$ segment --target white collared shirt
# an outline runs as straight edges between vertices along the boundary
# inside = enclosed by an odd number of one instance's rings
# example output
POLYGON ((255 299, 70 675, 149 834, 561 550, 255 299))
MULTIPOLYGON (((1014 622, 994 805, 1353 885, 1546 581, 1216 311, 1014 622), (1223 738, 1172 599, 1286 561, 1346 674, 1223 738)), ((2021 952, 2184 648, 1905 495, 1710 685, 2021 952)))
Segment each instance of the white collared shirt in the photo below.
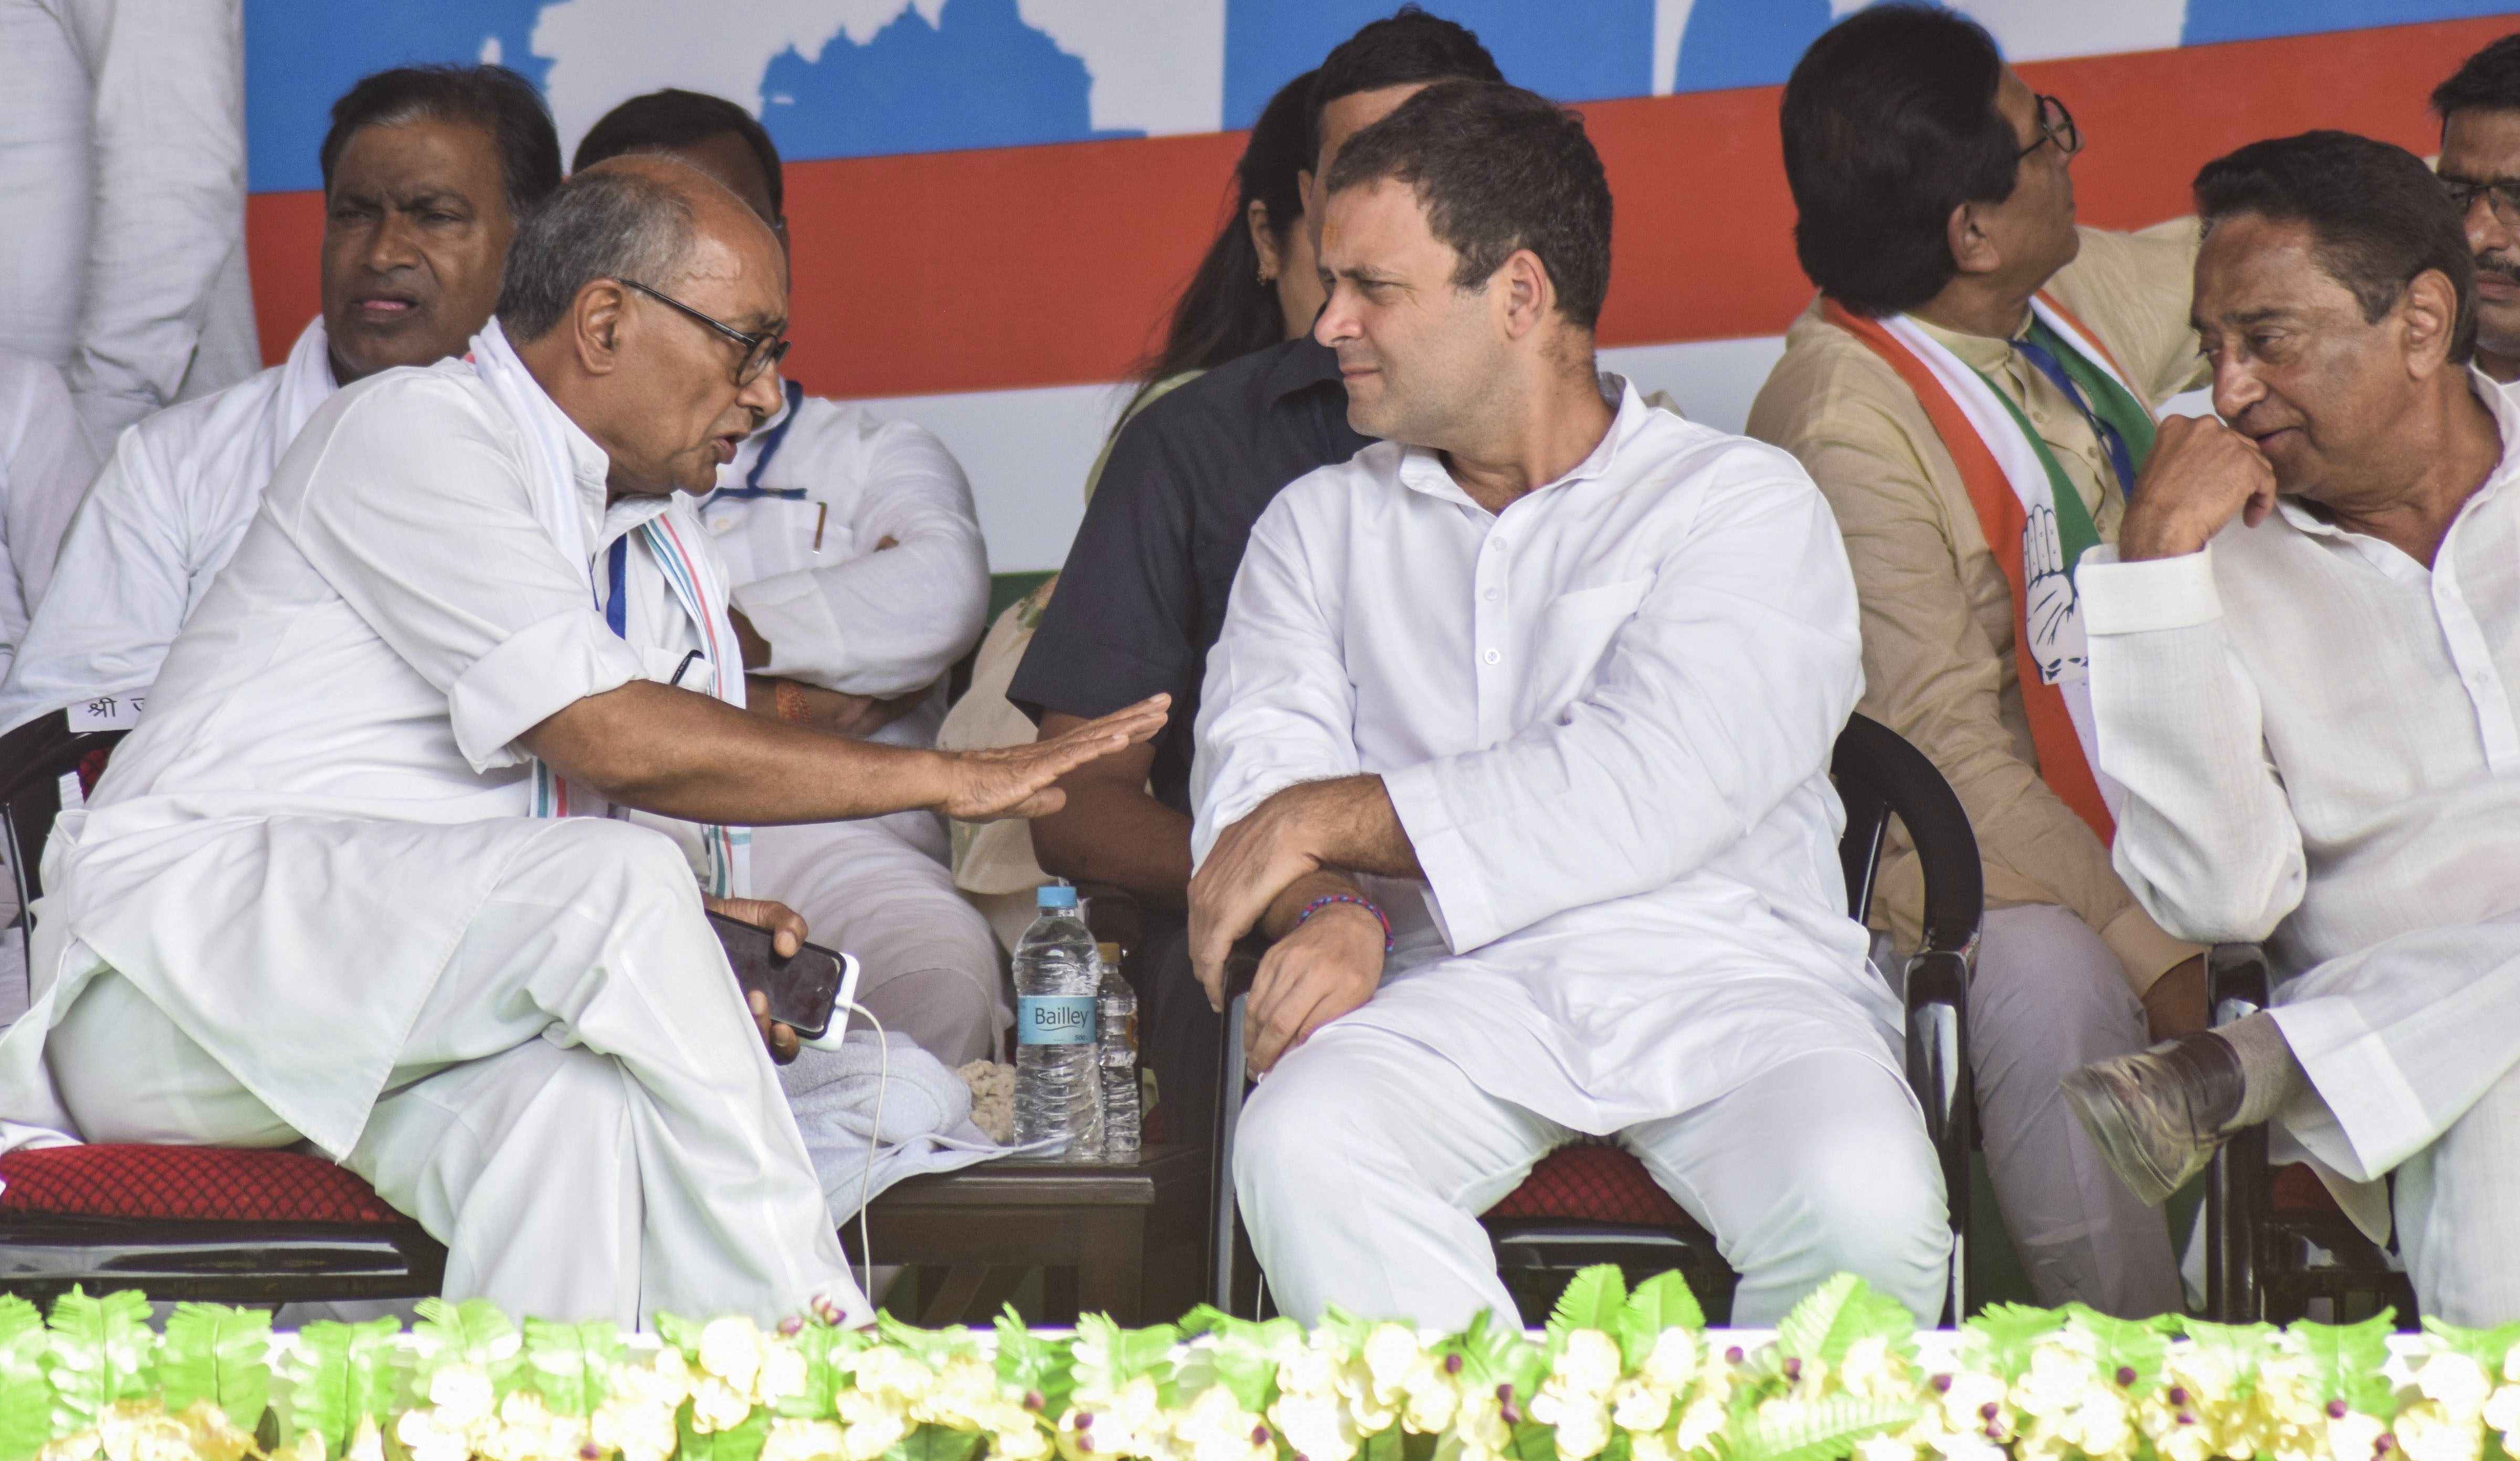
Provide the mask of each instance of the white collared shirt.
POLYGON ((2416 929, 2473 924, 2520 913, 2520 730, 2513 697, 2520 664, 2520 401, 2480 373, 2471 381, 2501 431, 2503 458, 2455 516, 2429 570, 2390 544, 2325 524, 2290 499, 2254 530, 2234 521, 2200 553, 2122 564, 2110 549, 2087 557, 2078 578, 2092 635, 2092 682, 2102 765, 2130 790, 2113 852, 2117 868, 2166 929, 2198 942, 2273 940, 2273 955, 2288 968, 2305 968, 2416 929))
POLYGON ((97 465, 57 371, 40 361, 0 349, 0 677, 5 675, 24 638, 28 622, 51 580, 63 537, 97 465))
MULTIPOLYGON (((913 422, 881 419, 863 407, 799 394, 750 436, 698 510, 713 546, 728 565, 734 604, 773 647, 772 659, 757 671, 854 694, 894 697, 935 683, 976 641, 984 625, 989 584, 987 556, 966 474, 939 439, 913 422), (877 551, 886 537, 897 546, 877 551)), ((922 744, 931 739, 943 713, 940 696, 932 711, 895 723, 922 744)))
POLYGON ((1424 883, 1371 882, 1401 941, 1374 999, 1347 1018, 1392 1029, 1446 1054, 1491 1093, 1597 1133, 1690 1108, 1792 1056, 1824 1046, 1855 1049, 1888 1064, 1897 1007, 1864 965, 1865 935, 1847 916, 1836 844, 1844 813, 1826 775, 1832 745, 1861 689, 1856 592, 1833 519, 1810 478, 1785 453, 1650 409, 1621 381, 1605 438, 1576 469, 1491 514, 1469 500, 1433 453, 1381 442, 1286 487, 1254 527, 1205 680, 1193 787, 1196 856, 1269 795, 1299 780, 1379 773, 1426 873, 1424 883))

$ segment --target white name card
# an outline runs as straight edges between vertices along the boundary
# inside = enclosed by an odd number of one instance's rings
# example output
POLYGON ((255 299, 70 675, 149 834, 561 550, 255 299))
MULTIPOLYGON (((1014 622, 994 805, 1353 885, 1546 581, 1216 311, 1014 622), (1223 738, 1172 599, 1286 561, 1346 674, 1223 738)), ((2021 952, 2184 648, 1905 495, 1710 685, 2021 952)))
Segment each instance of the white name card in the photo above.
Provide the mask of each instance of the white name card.
POLYGON ((100 694, 72 704, 67 710, 68 729, 74 733, 136 728, 150 692, 143 690, 124 694, 100 694))

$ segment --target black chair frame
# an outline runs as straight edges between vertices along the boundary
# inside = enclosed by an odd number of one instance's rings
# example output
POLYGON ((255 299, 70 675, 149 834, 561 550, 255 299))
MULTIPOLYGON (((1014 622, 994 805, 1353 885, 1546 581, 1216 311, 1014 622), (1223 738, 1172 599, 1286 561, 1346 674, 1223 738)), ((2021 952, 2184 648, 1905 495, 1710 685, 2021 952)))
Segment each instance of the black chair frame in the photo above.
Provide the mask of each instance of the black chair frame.
MULTIPOLYGON (((2286 1322, 2307 1318, 2342 1323, 2395 1306, 2401 1324, 2411 1328, 2417 1314, 2411 1285, 2381 1246, 2373 1243, 2340 1213, 2280 1211, 2273 1204, 2268 1129, 2262 1125, 2239 1130, 2218 1151, 2208 1168, 2202 1219, 2205 1248, 2205 1318, 2221 1323, 2286 1322)), ((2228 944, 2212 947, 2207 958, 2207 1002, 2211 1025, 2228 1024, 2271 1007, 2272 982, 2268 960, 2259 945, 2228 944)))
MULTIPOLYGON (((1894 815, 1904 823, 1922 864, 1925 888, 1922 939, 1904 966, 1906 1068, 1942 1166, 1954 1237, 1953 1262, 1942 1321, 1949 1325, 1965 1315, 1970 1153, 1974 1143, 1974 1092, 1968 1060, 1966 1002, 1983 906, 1983 876, 1977 845, 1963 806, 1927 757, 1888 728, 1860 714, 1852 717, 1834 746, 1830 769, 1848 819, 1839 846, 1851 916, 1863 923, 1870 909, 1879 860, 1894 815)), ((1501 1219, 1488 1224, 1501 1271, 1508 1277, 1614 1262, 1633 1273, 1680 1269, 1703 1298, 1729 1292, 1733 1277, 1704 1231, 1575 1220, 1501 1219)), ((1263 945, 1247 940, 1231 963, 1213 1144, 1215 1230, 1211 1236, 1211 1303, 1225 1311, 1257 1315, 1261 1302, 1254 1262, 1240 1222, 1233 1178, 1236 1132, 1248 1078, 1243 1057, 1244 1003, 1263 945)))
MULTIPOLYGON (((446 1252, 415 1223, 388 1224, 147 1219, 0 1210, 0 1290, 46 1303, 77 1284, 92 1292, 139 1287, 157 1300, 277 1306, 284 1303, 428 1297, 440 1289, 446 1252)), ((58 711, 0 736, 0 828, 22 909, 41 894, 40 855, 62 807, 61 782, 93 751, 111 748, 123 730, 73 732, 58 711)), ((31 915, 23 914, 6 936, 22 937, 31 931, 31 915)))

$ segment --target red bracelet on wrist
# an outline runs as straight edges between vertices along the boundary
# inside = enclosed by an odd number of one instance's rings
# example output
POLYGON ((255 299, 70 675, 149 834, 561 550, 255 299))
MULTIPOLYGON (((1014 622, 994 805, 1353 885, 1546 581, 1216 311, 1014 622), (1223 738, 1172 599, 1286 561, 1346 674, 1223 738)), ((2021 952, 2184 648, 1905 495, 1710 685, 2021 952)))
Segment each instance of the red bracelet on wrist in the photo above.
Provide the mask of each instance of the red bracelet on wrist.
POLYGON ((1299 927, 1321 908, 1337 904, 1349 904, 1363 908, 1372 914, 1381 925, 1385 936, 1385 954, 1391 953, 1395 946, 1390 919, 1377 906, 1363 898, 1346 894, 1330 894, 1315 899, 1304 907, 1299 913, 1295 925, 1299 927))

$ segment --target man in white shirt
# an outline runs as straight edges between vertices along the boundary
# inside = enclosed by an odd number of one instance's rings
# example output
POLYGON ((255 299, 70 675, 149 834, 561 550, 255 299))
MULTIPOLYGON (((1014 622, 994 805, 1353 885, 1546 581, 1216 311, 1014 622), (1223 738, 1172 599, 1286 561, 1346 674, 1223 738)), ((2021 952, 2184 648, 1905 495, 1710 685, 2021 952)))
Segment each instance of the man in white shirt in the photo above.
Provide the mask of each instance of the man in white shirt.
POLYGON ((63 536, 95 470, 95 460, 71 413, 71 404, 57 371, 40 361, 0 348, 0 676, 4 676, 24 637, 30 615, 51 581, 63 536))
POLYGON ((258 357, 245 244, 246 171, 242 5, 236 0, 0 0, 0 57, 8 57, 8 84, 0 87, 0 345, 64 369, 93 451, 102 454, 119 430, 153 411, 225 388, 254 373, 258 357))
POLYGON ((235 548, 282 456, 302 426, 338 387, 393 366, 426 364, 458 352, 489 317, 517 222, 560 183, 558 139, 537 92, 518 74, 496 66, 396 68, 366 77, 337 102, 321 154, 327 199, 320 318, 306 326, 287 361, 220 393, 164 410, 122 434, 61 547, 59 572, 78 589, 37 607, 17 663, 0 689, 0 730, 102 695, 124 707, 143 701, 168 646, 235 548))
POLYGON ((1194 782, 1192 951, 1214 997, 1232 942, 1256 925, 1275 938, 1250 994, 1251 1062, 1264 1074, 1240 1125, 1235 1176, 1256 1248, 1282 1308, 1309 1320, 1330 1306, 1455 1328, 1483 1308, 1513 1313, 1477 1219, 1552 1148, 1585 1134, 1617 1138, 1708 1229, 1740 1276, 1732 1321, 1767 1325, 1832 1271, 1853 1269, 1930 1321, 1941 1306, 1951 1244, 1936 1159, 1893 1050, 1898 1005, 1865 962, 1866 934, 1845 915, 1828 754, 1860 689, 1856 593, 1827 505, 1788 455, 1654 410, 1594 366, 1593 328, 1608 282, 1609 190, 1579 120, 1539 97, 1498 83, 1442 82, 1348 142, 1328 177, 1320 262, 1330 295, 1315 335, 1337 350, 1354 427, 1383 441, 1287 486, 1254 527, 1204 684, 1194 782))
MULTIPOLYGON (((980 635, 988 594, 987 558, 966 477, 943 444, 921 426, 808 394, 790 379, 782 408, 748 438, 698 513, 731 577, 734 626, 754 678, 755 709, 893 745, 932 746, 946 707, 938 683, 980 635)), ((821 942, 859 956, 865 971, 859 998, 891 1032, 906 1034, 949 1067, 995 1055, 1011 1020, 996 943, 984 919, 952 884, 946 826, 929 811, 911 810, 876 819, 756 828, 751 843, 753 889, 797 908, 821 942)), ((625 101, 591 127, 572 159, 577 170, 621 154, 667 153, 702 170, 746 202, 788 244, 780 156, 762 125, 735 103, 689 91, 665 90, 625 101)))
POLYGON ((2418 158, 2385 143, 2330 132, 2255 144, 2206 166, 2195 187, 2206 229, 2193 304, 2222 420, 2167 422, 2114 549, 2080 569, 2103 770, 2125 788, 2115 864, 2166 929, 2198 942, 2266 941, 2279 979, 2272 1011, 2077 1071, 2065 1090, 2121 1177, 2154 1202, 2198 1169, 2230 1130, 2272 1119, 2280 1156, 2309 1158, 2375 1240, 2388 1234, 2391 1175, 2399 1244, 2425 1316, 2489 1326, 2520 1315, 2520 401, 2469 365, 2476 338, 2472 265, 2456 210, 2418 158))
MULTIPOLYGON (((551 1317, 642 1322, 658 1309, 867 1317, 765 1049, 795 1039, 739 994, 693 872, 722 896, 741 873, 728 826, 942 806, 959 816, 1039 812, 1058 772, 1153 730, 1158 703, 1058 743, 968 756, 873 746, 748 715, 722 583, 688 504, 777 403, 787 273, 776 240, 742 204, 695 171, 660 159, 619 159, 559 192, 518 230, 499 307, 463 361, 389 372, 333 397, 289 452, 234 557, 171 650, 155 700, 83 810, 66 813, 47 849, 47 895, 35 910, 36 1004, 0 1044, 0 1107, 13 1138, 317 1146, 448 1244, 446 1291, 551 1317), (635 808, 688 829, 687 844, 612 815, 635 808)), ((792 913, 758 909, 785 944, 804 932, 792 913)))

